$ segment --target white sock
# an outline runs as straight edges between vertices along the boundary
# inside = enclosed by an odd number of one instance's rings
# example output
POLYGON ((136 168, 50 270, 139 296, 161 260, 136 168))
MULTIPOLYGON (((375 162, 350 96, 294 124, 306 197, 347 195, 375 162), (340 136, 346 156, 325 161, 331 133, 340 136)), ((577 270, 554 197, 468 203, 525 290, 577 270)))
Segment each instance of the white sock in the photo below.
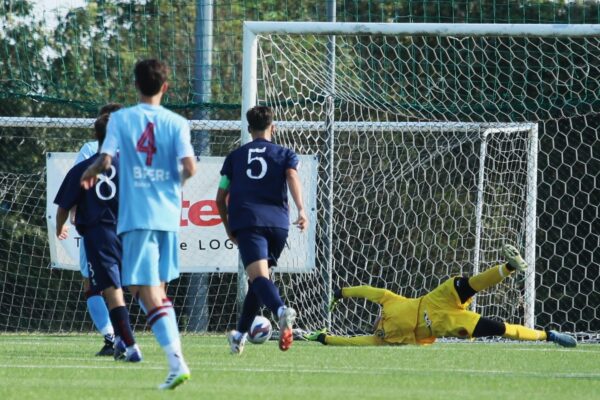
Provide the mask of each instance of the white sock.
POLYGON ((126 347, 126 355, 129 355, 135 351, 141 352, 137 344, 134 343, 133 345, 126 347))
POLYGON ((241 340, 242 336, 242 333, 236 330, 235 329, 234 338, 236 340, 241 340))
POLYGON ((180 342, 175 342, 163 348, 166 354, 168 361, 170 369, 173 370, 180 369, 183 365, 183 367, 187 368, 187 364, 186 364, 181 350, 181 346, 180 342))
POLYGON ((279 307, 277 312, 278 318, 281 318, 281 316, 284 311, 287 307, 284 305, 279 307))
POLYGON ((104 339, 106 342, 110 342, 114 344, 117 343, 117 337, 113 334, 107 333, 109 334, 104 334, 104 339))

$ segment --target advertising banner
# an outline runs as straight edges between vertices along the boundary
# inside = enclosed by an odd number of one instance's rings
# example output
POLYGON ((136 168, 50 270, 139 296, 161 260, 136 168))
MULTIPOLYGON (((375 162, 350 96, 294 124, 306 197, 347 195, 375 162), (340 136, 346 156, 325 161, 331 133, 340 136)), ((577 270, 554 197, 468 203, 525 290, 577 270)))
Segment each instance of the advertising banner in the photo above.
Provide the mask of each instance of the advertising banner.
MULTIPOLYGON (((180 268, 181 272, 238 272, 238 249, 228 238, 218 213, 215 199, 220 177, 220 170, 225 157, 201 157, 198 162, 198 173, 185 183, 182 194, 182 210, 180 223, 179 242, 180 268)), ((302 233, 294 226, 290 226, 288 242, 278 263, 277 272, 299 273, 311 271, 315 265, 315 256, 317 160, 315 156, 300 156, 300 164, 298 170, 303 186, 304 203, 309 223, 308 230, 302 233)), ((76 153, 47 153, 47 204, 46 211, 52 268, 79 270, 79 248, 81 244, 81 237, 72 225, 69 230, 69 237, 65 240, 58 240, 55 235, 56 227, 55 219, 57 207, 53 202, 57 192, 65 176, 75 161, 76 153)), ((291 197, 288 193, 290 205, 290 221, 297 219, 296 209, 291 197)))

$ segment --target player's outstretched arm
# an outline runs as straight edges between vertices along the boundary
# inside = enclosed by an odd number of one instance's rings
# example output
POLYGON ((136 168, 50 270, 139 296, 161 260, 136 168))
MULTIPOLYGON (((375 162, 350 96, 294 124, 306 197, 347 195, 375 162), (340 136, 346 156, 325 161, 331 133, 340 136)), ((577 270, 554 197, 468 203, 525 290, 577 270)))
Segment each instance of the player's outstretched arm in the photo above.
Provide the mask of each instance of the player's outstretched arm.
POLYGON ((87 190, 94 186, 97 181, 97 175, 111 166, 112 161, 112 157, 108 154, 102 153, 96 160, 96 161, 85 170, 81 178, 80 182, 82 187, 87 190))
POLYGON ((370 286, 365 285, 365 286, 348 287, 340 289, 341 298, 350 298, 348 297, 364 298, 376 303, 381 304, 384 298, 388 294, 394 294, 386 289, 375 288, 370 286))
POLYGON ((370 336, 358 336, 350 337, 336 336, 328 334, 325 329, 307 333, 303 336, 306 341, 317 341, 325 345, 340 346, 377 346, 387 344, 379 337, 374 335, 370 336))
POLYGON ((292 168, 288 168, 286 171, 286 178, 289 189, 295 204, 297 208, 298 216, 297 220, 293 223, 302 231, 305 230, 308 224, 308 220, 305 213, 302 194, 302 186, 296 169, 292 168))
POLYGON ((374 335, 364 336, 342 337, 344 336, 331 336, 327 335, 324 339, 324 344, 334 346, 377 346, 386 345, 386 343, 380 338, 374 335))
POLYGON ((69 211, 58 206, 56 217, 56 235, 59 240, 65 240, 68 236, 68 226, 65 224, 69 216, 69 211))

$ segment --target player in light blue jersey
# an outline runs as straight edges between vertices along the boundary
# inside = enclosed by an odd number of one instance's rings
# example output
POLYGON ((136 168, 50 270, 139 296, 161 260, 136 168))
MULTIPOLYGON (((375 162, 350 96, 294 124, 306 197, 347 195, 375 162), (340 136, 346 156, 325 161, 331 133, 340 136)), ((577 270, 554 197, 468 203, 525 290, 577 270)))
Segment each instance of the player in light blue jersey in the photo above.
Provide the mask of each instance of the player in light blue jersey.
MULTIPOLYGON (((110 319, 109 311, 101 292, 90 290, 88 265, 88 261, 86 256, 83 237, 79 240, 80 258, 80 271, 83 277, 84 293, 89 314, 96 328, 104 337, 104 343, 102 348, 96 354, 96 356, 110 356, 114 355, 114 351, 115 339, 114 335, 115 331, 110 319)), ((76 165, 92 157, 98 153, 98 140, 87 142, 79 149, 74 165, 76 165)), ((123 105, 116 103, 108 103, 100 109, 98 116, 107 115, 121 108, 123 105)), ((75 224, 76 216, 76 207, 70 210, 70 218, 73 225, 75 224)))
POLYGON ((153 59, 137 62, 134 70, 135 82, 140 101, 138 105, 115 112, 111 116, 99 159, 84 172, 81 179, 82 187, 89 188, 97 179, 98 173, 111 165, 112 158, 119 150, 119 181, 120 201, 117 230, 122 237, 123 247, 122 275, 123 285, 129 287, 132 294, 139 297, 147 313, 147 319, 160 345, 166 353, 170 369, 165 382, 158 387, 162 389, 173 389, 190 378, 190 371, 183 357, 177 323, 172 305, 166 296, 165 284, 179 276, 177 235, 181 217, 181 188, 186 179, 194 175, 196 170, 195 156, 190 141, 189 124, 184 118, 162 107, 160 102, 168 87, 167 80, 168 68, 163 62, 153 59))
POLYGON ((269 268, 275 267, 286 244, 290 223, 289 215, 288 188, 296 205, 298 217, 294 223, 300 230, 306 229, 308 222, 304 209, 301 184, 297 170, 299 159, 292 150, 271 142, 274 130, 272 109, 264 106, 257 106, 250 109, 246 114, 251 135, 253 140, 233 151, 226 157, 221 172, 222 178, 217 192, 216 203, 227 234, 232 241, 237 244, 249 283, 237 329, 228 332, 227 336, 232 354, 242 354, 248 330, 263 303, 277 317, 280 331, 279 348, 283 351, 287 351, 293 343, 293 325, 297 312, 292 308, 285 305, 277 289, 269 275, 269 268))
POLYGON ((84 143, 80 149, 76 157, 74 164, 75 165, 81 162, 90 158, 98 152, 98 141, 90 141, 92 142, 88 142, 84 143))

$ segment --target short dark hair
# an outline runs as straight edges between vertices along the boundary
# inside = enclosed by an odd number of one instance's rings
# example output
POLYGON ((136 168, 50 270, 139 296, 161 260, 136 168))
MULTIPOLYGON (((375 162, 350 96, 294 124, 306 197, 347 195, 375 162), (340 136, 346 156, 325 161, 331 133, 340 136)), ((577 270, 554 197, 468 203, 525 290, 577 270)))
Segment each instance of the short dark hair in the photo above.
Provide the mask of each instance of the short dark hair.
POLYGON ((248 123, 250 131, 263 131, 269 127, 273 122, 273 111, 270 107, 266 106, 255 106, 247 111, 246 116, 248 123))
POLYGON ((104 141, 106 134, 107 125, 109 120, 109 115, 108 113, 104 113, 97 118, 94 124, 94 128, 96 136, 97 139, 99 143, 99 147, 101 147, 104 141))
POLYGON ((167 65, 161 61, 156 59, 148 59, 139 61, 135 66, 134 71, 135 80, 138 88, 143 95, 148 96, 152 96, 156 95, 167 80, 169 70, 167 65))
POLYGON ((101 107, 99 111, 98 116, 102 116, 104 114, 109 114, 120 109, 124 107, 122 104, 118 103, 108 103, 101 107))

